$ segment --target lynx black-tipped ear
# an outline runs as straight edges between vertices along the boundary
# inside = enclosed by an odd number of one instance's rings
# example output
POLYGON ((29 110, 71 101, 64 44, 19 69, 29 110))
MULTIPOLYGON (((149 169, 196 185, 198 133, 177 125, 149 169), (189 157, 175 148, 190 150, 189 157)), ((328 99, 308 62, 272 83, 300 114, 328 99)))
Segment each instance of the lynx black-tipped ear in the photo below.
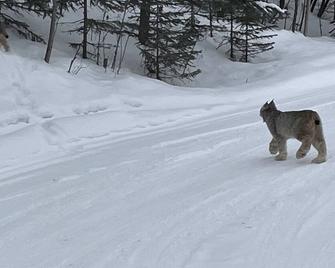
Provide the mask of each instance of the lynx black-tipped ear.
POLYGON ((269 104, 269 106, 273 109, 277 109, 276 105, 275 104, 274 99, 272 99, 272 100, 269 104))

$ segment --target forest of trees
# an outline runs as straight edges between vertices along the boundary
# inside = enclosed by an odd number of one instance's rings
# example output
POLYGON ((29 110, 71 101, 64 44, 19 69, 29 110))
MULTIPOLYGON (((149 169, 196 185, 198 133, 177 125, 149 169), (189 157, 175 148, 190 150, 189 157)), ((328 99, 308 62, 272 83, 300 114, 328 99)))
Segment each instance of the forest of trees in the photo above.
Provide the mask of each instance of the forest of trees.
POLYGON ((114 72, 119 73, 124 58, 127 53, 127 46, 130 39, 134 40, 143 59, 143 65, 148 76, 167 81, 174 79, 191 79, 201 72, 193 63, 201 52, 196 44, 203 39, 215 37, 218 47, 225 49, 231 60, 237 61, 248 62, 258 54, 273 48, 275 35, 271 30, 278 26, 293 31, 300 31, 308 35, 308 19, 310 12, 322 19, 335 20, 334 1, 324 0, 276 0, 272 1, 240 0, 19 0, 0 0, 0 15, 5 22, 7 26, 25 38, 35 41, 46 43, 46 51, 44 60, 49 63, 56 32, 63 16, 68 12, 75 12, 80 14, 81 19, 74 22, 66 22, 71 26, 68 32, 77 34, 81 41, 69 43, 74 49, 75 56, 93 60, 105 68, 111 68, 114 72), (27 12, 48 20, 50 26, 49 37, 45 39, 23 19, 27 12))

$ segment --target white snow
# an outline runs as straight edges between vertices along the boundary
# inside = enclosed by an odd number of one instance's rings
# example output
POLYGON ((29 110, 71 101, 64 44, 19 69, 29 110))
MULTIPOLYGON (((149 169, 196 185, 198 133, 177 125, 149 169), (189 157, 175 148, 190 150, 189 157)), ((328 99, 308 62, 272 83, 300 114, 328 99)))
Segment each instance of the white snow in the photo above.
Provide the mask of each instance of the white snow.
POLYGON ((280 13, 284 14, 288 11, 285 9, 280 8, 278 5, 277 5, 273 3, 269 3, 262 1, 256 1, 256 4, 267 12, 270 10, 275 10, 280 13))
POLYGON ((130 267, 134 268, 181 267, 232 268, 335 267, 335 182, 334 177, 335 91, 335 41, 328 38, 306 38, 299 34, 279 31, 275 49, 260 56, 251 64, 229 62, 210 42, 203 42, 201 46, 204 52, 198 63, 204 71, 196 80, 182 87, 175 87, 128 72, 116 77, 89 63, 76 76, 65 73, 72 56, 59 50, 54 50, 52 66, 42 63, 44 47, 25 41, 11 38, 12 53, 0 53, 0 267, 130 267), (329 153, 329 161, 321 165, 309 164, 317 152, 313 149, 304 160, 296 160, 294 156, 299 144, 295 141, 289 141, 289 159, 284 162, 276 162, 267 150, 270 134, 259 116, 259 107, 273 97, 281 110, 316 109, 322 117, 329 153))

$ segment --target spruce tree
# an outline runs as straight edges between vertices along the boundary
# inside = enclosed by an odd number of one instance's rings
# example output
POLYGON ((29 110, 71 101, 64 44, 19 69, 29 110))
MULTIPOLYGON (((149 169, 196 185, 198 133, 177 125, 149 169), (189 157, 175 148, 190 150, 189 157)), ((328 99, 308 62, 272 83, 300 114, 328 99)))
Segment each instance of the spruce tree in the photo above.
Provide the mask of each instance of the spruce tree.
POLYGON ((16 31, 20 35, 27 39, 34 41, 41 42, 45 43, 44 39, 38 34, 31 30, 29 25, 25 22, 16 18, 16 17, 12 16, 13 13, 23 15, 23 12, 27 12, 36 14, 40 16, 44 16, 51 15, 51 13, 48 7, 49 1, 45 0, 23 0, 19 1, 15 0, 0 0, 0 15, 8 26, 16 31))
POLYGON ((261 7, 259 7, 255 0, 249 0, 245 1, 241 14, 237 19, 237 23, 239 24, 239 29, 236 33, 234 44, 236 48, 241 54, 240 61, 248 62, 250 59, 258 54, 273 49, 274 43, 271 38, 277 35, 269 32, 269 30, 273 30, 275 25, 270 23, 266 18, 267 14, 261 7))
POLYGON ((99 51, 101 46, 104 49, 113 47, 114 51, 113 52, 111 66, 112 70, 119 72, 122 63, 126 48, 125 44, 123 48, 123 39, 126 38, 126 45, 130 36, 135 36, 134 28, 135 28, 129 16, 129 10, 134 10, 139 1, 136 0, 95 0, 94 4, 107 14, 106 18, 102 21, 98 20, 91 20, 93 23, 90 28, 100 36, 101 34, 105 37, 109 34, 116 36, 116 40, 115 44, 111 44, 101 43, 100 37, 97 46, 98 53, 97 58, 99 59, 100 52, 99 51), (108 13, 113 13, 113 18, 117 14, 117 19, 111 19, 108 13), (117 63, 117 57, 119 62, 117 63))
POLYGON ((194 25, 190 22, 187 16, 188 11, 182 6, 180 1, 156 0, 151 0, 149 26, 149 30, 147 34, 147 39, 144 45, 139 42, 138 45, 144 60, 144 64, 148 72, 148 75, 160 80, 172 80, 176 78, 183 79, 190 79, 200 73, 200 69, 195 69, 192 63, 200 52, 195 49, 195 45, 197 40, 197 36, 193 30, 194 25))
MULTIPOLYGON (((131 23, 126 20, 127 10, 134 7, 134 2, 137 0, 91 0, 88 7, 88 0, 81 0, 83 9, 83 18, 77 22, 78 26, 70 31, 79 33, 82 37, 82 42, 76 43, 71 43, 71 46, 76 47, 80 46, 82 49, 82 57, 96 60, 96 64, 100 65, 101 59, 102 56, 105 63, 108 57, 105 52, 106 50, 110 51, 115 48, 113 55, 114 60, 119 51, 119 47, 120 39, 125 35, 135 35, 129 27, 131 23), (90 8, 96 8, 100 9, 102 18, 93 17, 86 11, 90 8), (108 36, 117 34, 117 38, 116 44, 110 42, 108 36), (115 19, 116 16, 119 19, 115 19)), ((113 63, 113 69, 115 66, 113 63)))
POLYGON ((275 26, 274 22, 278 11, 269 5, 261 1, 251 0, 224 0, 215 2, 215 10, 217 15, 220 19, 228 22, 229 28, 228 38, 224 40, 221 45, 225 43, 225 40, 229 43, 229 52, 231 60, 237 60, 246 62, 250 61, 250 59, 258 54, 273 48, 274 42, 270 39, 277 35, 270 32, 275 26))
POLYGON ((219 45, 219 47, 227 43, 229 44, 229 56, 231 60, 236 60, 236 45, 239 41, 239 27, 237 27, 237 23, 242 15, 243 13, 243 8, 245 4, 245 0, 224 0, 220 1, 215 1, 213 6, 217 20, 221 20, 227 23, 227 30, 228 34, 219 45))

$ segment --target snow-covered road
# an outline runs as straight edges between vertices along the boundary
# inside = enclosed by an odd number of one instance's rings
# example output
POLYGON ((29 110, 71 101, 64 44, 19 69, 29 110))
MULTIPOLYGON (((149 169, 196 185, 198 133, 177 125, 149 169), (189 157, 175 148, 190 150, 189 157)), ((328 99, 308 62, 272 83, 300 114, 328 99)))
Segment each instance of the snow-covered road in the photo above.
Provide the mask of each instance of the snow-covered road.
POLYGON ((289 143, 289 159, 285 162, 275 162, 266 149, 270 137, 258 114, 258 107, 254 106, 237 111, 224 112, 178 125, 158 128, 103 141, 99 144, 51 161, 0 173, 0 267, 69 267, 196 268, 220 268, 251 267, 260 268, 335 267, 335 164, 332 154, 334 148, 335 122, 335 96, 329 88, 318 94, 297 98, 288 98, 278 105, 286 107, 315 107, 323 117, 325 133, 330 153, 328 162, 321 165, 309 164, 316 152, 313 148, 306 159, 297 161, 294 157, 299 144, 294 141, 289 143))

